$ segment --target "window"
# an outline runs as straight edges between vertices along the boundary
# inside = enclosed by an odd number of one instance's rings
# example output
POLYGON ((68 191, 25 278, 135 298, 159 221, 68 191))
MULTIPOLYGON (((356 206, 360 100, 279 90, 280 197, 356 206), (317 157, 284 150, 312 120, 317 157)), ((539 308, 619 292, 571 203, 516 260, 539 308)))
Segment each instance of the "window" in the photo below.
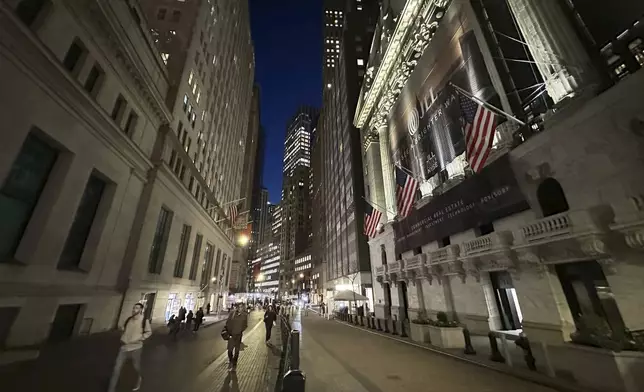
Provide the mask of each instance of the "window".
POLYGON ((58 262, 58 269, 74 269, 79 266, 84 249, 101 200, 107 183, 94 172, 90 176, 84 191, 69 232, 61 255, 58 262))
POLYGON ((0 215, 3 221, 0 231, 1 239, 0 244, 0 262, 5 262, 14 255, 37 203, 58 155, 58 152, 31 132, 27 137, 0 191, 0 215))
POLYGON ((84 46, 80 40, 76 38, 72 43, 65 56, 63 60, 63 65, 68 71, 73 72, 77 67, 82 57, 86 54, 86 50, 84 46))
POLYGON ((159 8, 157 14, 157 19, 160 20, 164 20, 166 16, 167 10, 166 8, 159 8))
POLYGON ((124 131, 128 136, 132 137, 134 133, 138 120, 138 115, 132 109, 129 114, 124 130, 124 131))
POLYGON ((207 243, 205 248, 204 257, 204 261, 202 267, 201 280, 201 285, 202 289, 206 287, 206 285, 210 284, 211 275, 212 275, 213 251, 213 244, 207 243))
POLYGON ((111 117, 118 125, 121 121, 121 119, 125 109, 127 103, 124 97, 120 94, 119 95, 114 104, 111 115, 111 117))
POLYGON ((187 256, 188 246, 191 230, 191 226, 184 224, 182 228, 177 259, 175 264, 174 275, 175 277, 182 278, 184 273, 185 261, 187 256))
POLYGON ((195 241, 195 244, 193 250, 193 254, 192 261, 189 273, 189 279, 194 281, 196 278, 198 264, 202 245, 203 236, 201 234, 197 234, 195 241))
POLYGON ((364 60, 362 59, 357 59, 357 65, 359 66, 363 66, 364 64, 364 60))
POLYGON ((162 207, 159 215, 151 249, 148 268, 148 273, 160 274, 162 269, 166 248, 172 220, 172 212, 166 208, 162 207))
POLYGON ((51 5, 50 0, 23 0, 18 3, 16 9, 16 13, 20 20, 28 26, 32 26, 45 9, 51 5))
POLYGON ((161 53, 161 57, 163 62, 167 65, 169 57, 169 54, 167 53, 161 53))
POLYGON ((186 112, 187 112, 188 104, 188 99, 187 95, 184 95, 183 102, 183 111, 186 112))
POLYGON ((172 21, 175 22, 179 22, 179 21, 181 17, 181 11, 177 10, 173 10, 172 15, 172 21))
POLYGON ((104 73, 98 64, 94 64, 94 65, 90 71, 85 83, 84 87, 90 94, 95 95, 95 90, 98 90, 98 86, 102 80, 104 73))

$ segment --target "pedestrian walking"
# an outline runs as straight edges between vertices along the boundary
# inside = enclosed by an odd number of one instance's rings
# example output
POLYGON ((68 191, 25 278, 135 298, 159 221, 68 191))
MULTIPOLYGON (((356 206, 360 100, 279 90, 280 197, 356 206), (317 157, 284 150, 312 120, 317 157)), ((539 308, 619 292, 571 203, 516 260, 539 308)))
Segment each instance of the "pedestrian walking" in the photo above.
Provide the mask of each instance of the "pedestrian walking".
POLYGON ((206 314, 208 314, 209 315, 211 311, 211 306, 209 302, 206 306, 206 314))
POLYGON ((203 322, 204 316, 203 308, 200 307, 196 313, 195 318, 194 332, 197 332, 203 322))
POLYGON ((270 343, 271 333, 272 328, 277 318, 277 315, 273 309, 273 308, 270 304, 264 315, 264 320, 266 331, 266 343, 268 344, 270 343))
POLYGON ((178 315, 179 329, 183 329, 184 328, 184 324, 186 317, 187 312, 186 308, 182 306, 179 310, 178 315))
POLYGON ((229 314, 225 327, 230 337, 229 338, 227 346, 229 362, 229 371, 236 371, 242 340, 243 331, 247 328, 247 314, 241 310, 241 304, 236 304, 233 310, 229 314))
POLYGON ((168 321, 167 328, 168 326, 169 331, 169 335, 175 340, 177 339, 177 335, 179 331, 180 325, 178 318, 173 314, 168 321))
POLYGON ((190 310, 186 316, 186 330, 190 331, 192 327, 192 323, 195 316, 194 315, 192 310, 190 310))
POLYGON ((109 383, 108 392, 115 392, 116 385, 120 376, 121 370, 124 363, 127 359, 131 359, 133 365, 137 373, 138 379, 134 391, 138 391, 141 387, 142 380, 141 367, 141 355, 144 341, 150 337, 152 333, 150 322, 143 316, 144 304, 138 303, 133 306, 132 314, 124 323, 121 339, 122 344, 116 359, 112 375, 109 383))

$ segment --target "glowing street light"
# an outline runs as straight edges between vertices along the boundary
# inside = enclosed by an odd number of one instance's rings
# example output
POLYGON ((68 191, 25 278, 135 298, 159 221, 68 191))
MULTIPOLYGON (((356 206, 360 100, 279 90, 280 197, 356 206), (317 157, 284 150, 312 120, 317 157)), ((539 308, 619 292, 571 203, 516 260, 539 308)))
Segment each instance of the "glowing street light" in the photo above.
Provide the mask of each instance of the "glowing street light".
POLYGON ((212 283, 216 282, 217 278, 216 277, 212 277, 211 280, 212 283))
POLYGON ((304 274, 302 273, 299 274, 300 279, 302 279, 304 276, 304 274))
POLYGON ((247 235, 243 234, 238 237, 238 244, 243 247, 247 245, 249 242, 249 238, 247 235))

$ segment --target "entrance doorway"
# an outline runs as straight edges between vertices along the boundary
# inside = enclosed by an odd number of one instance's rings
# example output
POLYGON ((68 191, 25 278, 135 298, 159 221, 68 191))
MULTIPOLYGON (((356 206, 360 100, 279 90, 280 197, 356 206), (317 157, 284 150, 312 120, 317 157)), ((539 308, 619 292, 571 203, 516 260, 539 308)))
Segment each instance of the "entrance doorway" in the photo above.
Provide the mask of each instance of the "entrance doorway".
POLYGON ((400 313, 403 319, 403 320, 407 320, 409 318, 408 315, 408 308, 407 285, 405 282, 401 281, 399 283, 398 281, 399 291, 399 297, 400 303, 402 306, 401 312, 400 313))
POLYGON ((517 330, 522 328, 522 316, 518 300, 511 276, 507 271, 498 271, 494 272, 490 272, 490 277, 495 296, 496 303, 501 317, 502 329, 505 330, 517 330))
POLYGON ((181 305, 181 302, 179 298, 177 293, 170 293, 168 297, 168 300, 166 305, 165 316, 165 320, 168 321, 173 314, 178 316, 178 311, 181 305))
POLYGON ((389 283, 385 283, 384 285, 385 305, 385 318, 387 318, 391 317, 391 288, 389 283))
POLYGON ((68 305, 60 305, 57 310, 54 320, 51 326, 49 337, 49 342, 59 342, 67 340, 73 335, 74 330, 82 304, 70 304, 68 305))

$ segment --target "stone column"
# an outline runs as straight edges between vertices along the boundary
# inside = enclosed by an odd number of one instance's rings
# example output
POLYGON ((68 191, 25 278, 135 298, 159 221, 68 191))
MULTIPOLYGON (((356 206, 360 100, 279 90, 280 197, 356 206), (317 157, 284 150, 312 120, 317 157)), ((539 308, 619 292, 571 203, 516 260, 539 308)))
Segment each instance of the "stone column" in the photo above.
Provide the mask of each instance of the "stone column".
POLYGON ((394 168, 391 156, 391 151, 387 127, 384 126, 378 129, 380 148, 380 152, 382 172, 383 184, 387 213, 386 212, 387 221, 392 221, 397 214, 397 207, 395 193, 395 187, 394 168))
MULTIPOLYGON (((370 141, 367 145, 365 151, 365 176, 367 189, 365 189, 365 193, 367 200, 371 203, 373 203, 375 208, 381 208, 386 206, 384 192, 381 160, 377 135, 376 134, 372 134, 367 137, 370 141)), ((382 220, 384 224, 386 218, 382 220)), ((386 216, 383 210, 383 216, 386 216)))
POLYGON ((590 58, 569 20, 556 0, 507 0, 541 75, 546 83, 546 90, 555 103, 560 101, 567 96, 597 81, 597 75, 590 58))

